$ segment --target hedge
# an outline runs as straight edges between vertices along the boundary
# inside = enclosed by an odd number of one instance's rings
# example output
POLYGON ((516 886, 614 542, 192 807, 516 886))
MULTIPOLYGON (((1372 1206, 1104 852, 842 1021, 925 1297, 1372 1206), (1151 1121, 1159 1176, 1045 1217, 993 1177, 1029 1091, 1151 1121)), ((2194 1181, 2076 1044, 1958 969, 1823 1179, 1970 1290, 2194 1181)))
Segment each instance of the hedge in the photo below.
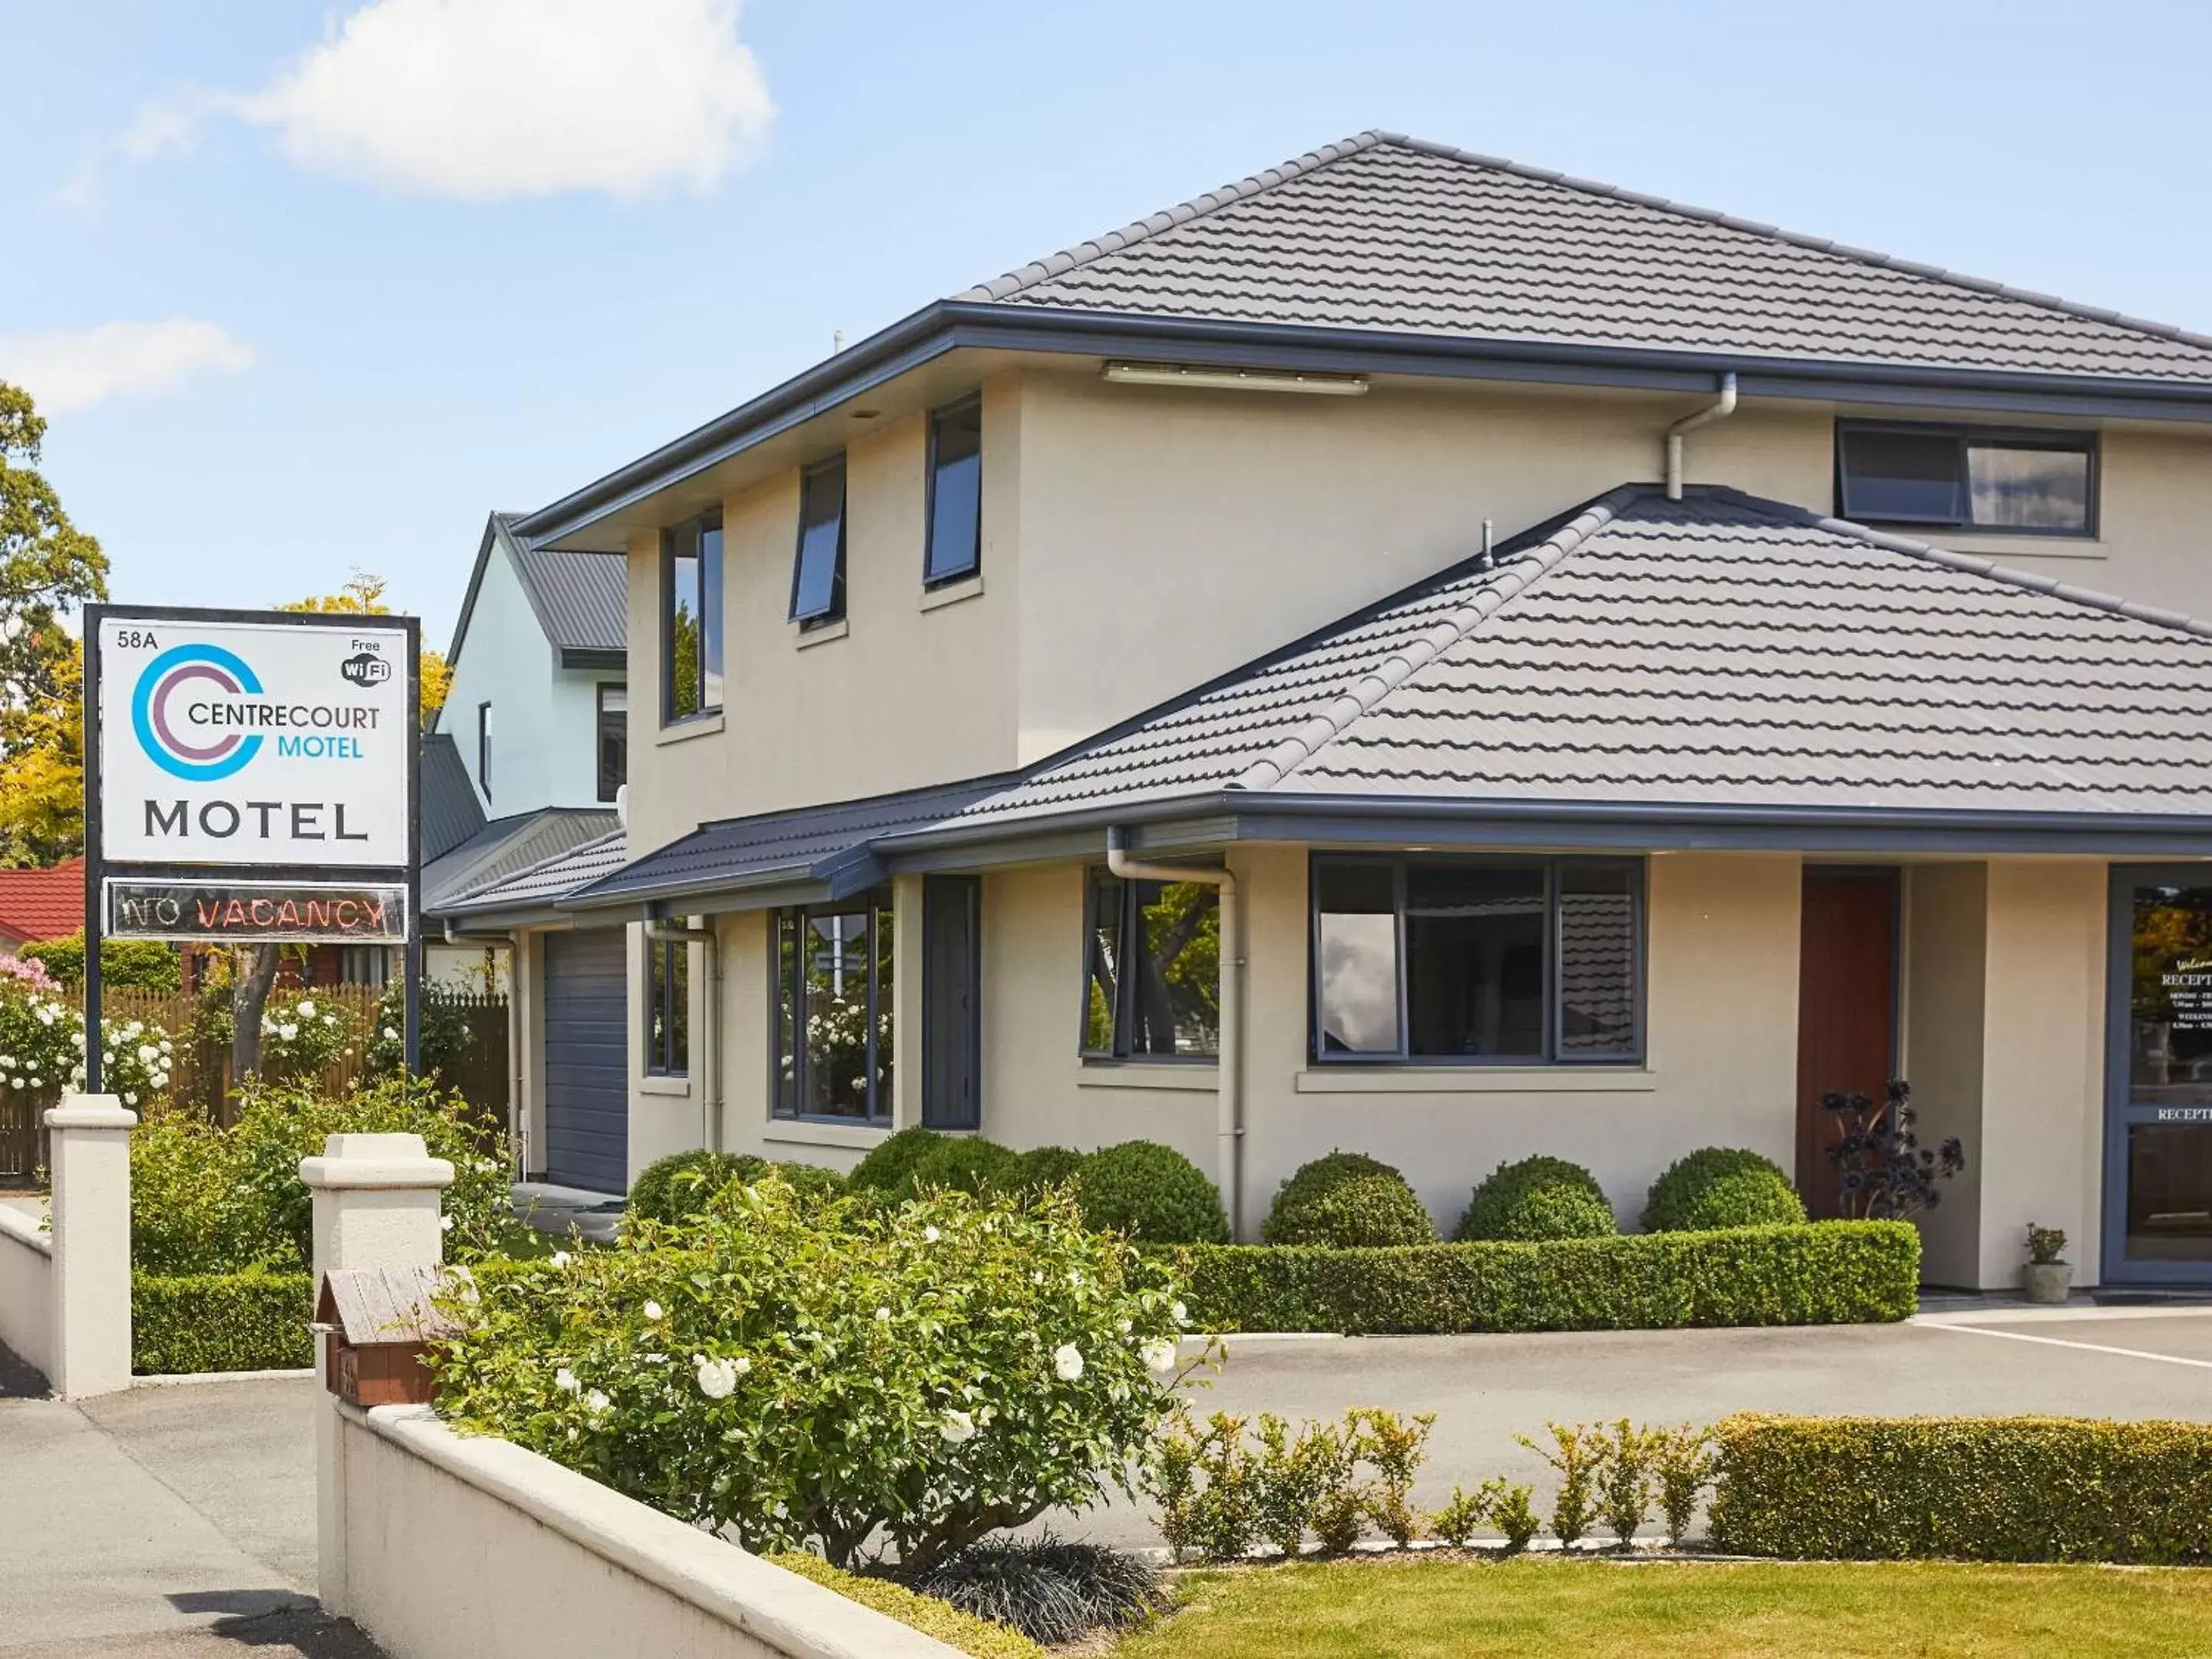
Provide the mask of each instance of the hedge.
POLYGON ((171 1375, 207 1372, 304 1368, 313 1364, 313 1281, 309 1274, 249 1271, 237 1273, 172 1276, 134 1275, 132 1285, 133 1371, 142 1375, 171 1375))
POLYGON ((1825 1222, 1799 1225, 1523 1243, 1499 1241, 1364 1249, 1312 1247, 1188 1246, 1173 1252, 1188 1279, 1188 1307, 1194 1322, 1206 1330, 1422 1334, 1875 1322, 1905 1319, 1916 1310, 1921 1241, 1912 1225, 1897 1222, 1825 1222))
POLYGON ((2212 1424, 2053 1418, 1805 1418, 1740 1414, 1717 1425, 1720 1465, 1710 1526, 1716 1546, 1730 1553, 1802 1559, 1885 1559, 1936 1557, 1984 1561, 2057 1561, 2174 1564, 2212 1562, 2212 1424))
POLYGON ((884 1578, 866 1577, 840 1570, 809 1552, 784 1552, 765 1557, 771 1563, 884 1614, 977 1659, 1043 1659, 1047 1650, 1018 1632, 971 1614, 933 1597, 924 1595, 884 1578))

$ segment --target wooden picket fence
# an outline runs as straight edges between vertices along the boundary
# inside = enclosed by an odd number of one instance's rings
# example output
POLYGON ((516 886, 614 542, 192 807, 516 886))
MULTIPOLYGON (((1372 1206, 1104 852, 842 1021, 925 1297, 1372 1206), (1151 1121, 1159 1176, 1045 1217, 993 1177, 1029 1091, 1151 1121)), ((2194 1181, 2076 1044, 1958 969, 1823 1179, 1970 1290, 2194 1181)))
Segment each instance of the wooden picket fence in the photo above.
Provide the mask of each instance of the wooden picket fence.
MULTIPOLYGON (((123 987, 103 991, 103 1015, 110 1023, 136 1019, 161 1027, 174 1045, 169 1101, 226 1126, 234 1119, 236 1101, 228 1042, 197 1043, 190 1036, 202 1003, 197 994, 123 987)), ((441 1002, 462 1017, 469 1031, 461 1055, 441 1070, 441 1083, 460 1092, 486 1129, 505 1130, 509 1109, 508 1005, 505 997, 495 994, 442 994, 441 1002)), ((58 1090, 0 1093, 0 1185, 27 1183, 45 1164, 43 1112, 57 1102, 58 1090)), ((368 1043, 378 1016, 379 988, 358 985, 313 987, 315 999, 347 1009, 357 1037, 350 1053, 337 1059, 314 1079, 318 1092, 329 1098, 348 1093, 364 1074, 368 1043)), ((82 991, 64 992, 63 999, 82 1009, 82 991)))

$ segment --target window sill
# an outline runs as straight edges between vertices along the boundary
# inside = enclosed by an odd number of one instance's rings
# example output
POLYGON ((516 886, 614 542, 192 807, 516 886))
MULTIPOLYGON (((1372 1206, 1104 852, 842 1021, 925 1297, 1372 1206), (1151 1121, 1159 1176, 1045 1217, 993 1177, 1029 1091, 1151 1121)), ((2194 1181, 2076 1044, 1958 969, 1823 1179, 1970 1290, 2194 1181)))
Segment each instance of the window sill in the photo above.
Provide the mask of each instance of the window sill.
POLYGON ((937 586, 925 589, 920 597, 919 610, 928 611, 982 595, 984 589, 983 577, 980 572, 974 575, 950 581, 937 586))
POLYGON ((801 622, 791 623, 794 647, 804 649, 848 637, 848 620, 841 617, 832 622, 819 624, 810 628, 801 622))
POLYGON ((1442 1093, 1592 1093, 1650 1091, 1658 1088, 1658 1074, 1650 1068, 1621 1066, 1370 1066, 1348 1064, 1304 1069, 1295 1076, 1295 1091, 1303 1094, 1442 1093))
POLYGON ((765 1143, 866 1149, 877 1146, 890 1132, 890 1124, 872 1125, 836 1123, 790 1119, 771 1119, 763 1138, 765 1143))
POLYGON ((637 1091, 641 1094, 688 1097, 692 1091, 689 1077, 655 1073, 640 1075, 636 1081, 637 1091))
POLYGON ((675 724, 665 726, 655 734, 656 746, 665 746, 721 732, 724 729, 725 718, 722 712, 717 711, 710 714, 689 718, 675 724))
POLYGON ((1087 1060, 1083 1063, 1078 1079, 1079 1086, 1087 1088, 1119 1088, 1217 1093, 1219 1086, 1218 1066, 1211 1064, 1142 1063, 1087 1060))

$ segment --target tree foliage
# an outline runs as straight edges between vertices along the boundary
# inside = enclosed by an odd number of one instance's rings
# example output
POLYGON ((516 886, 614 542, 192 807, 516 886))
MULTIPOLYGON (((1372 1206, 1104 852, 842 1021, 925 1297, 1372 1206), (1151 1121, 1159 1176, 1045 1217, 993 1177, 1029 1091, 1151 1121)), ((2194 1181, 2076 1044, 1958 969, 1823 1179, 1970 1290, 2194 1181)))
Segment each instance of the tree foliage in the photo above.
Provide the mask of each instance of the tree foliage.
MULTIPOLYGON (((305 614, 350 614, 382 616, 392 614, 384 597, 389 584, 385 578, 356 567, 348 580, 336 592, 308 596, 277 605, 276 610, 305 614)), ((450 690, 453 669, 440 653, 426 647, 421 651, 420 669, 421 721, 426 731, 433 724, 450 690)))

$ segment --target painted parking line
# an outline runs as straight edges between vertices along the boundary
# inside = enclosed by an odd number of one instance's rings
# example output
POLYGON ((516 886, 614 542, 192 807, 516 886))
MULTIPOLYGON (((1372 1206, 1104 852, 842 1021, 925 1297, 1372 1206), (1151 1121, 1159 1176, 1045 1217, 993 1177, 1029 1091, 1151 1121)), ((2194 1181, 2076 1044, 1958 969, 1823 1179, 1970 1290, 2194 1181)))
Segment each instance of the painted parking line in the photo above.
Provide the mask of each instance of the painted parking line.
POLYGON ((2212 1370, 2212 1360, 2187 1358, 2150 1352, 1990 1328, 1980 1326, 1929 1324, 1922 1326, 1925 1328, 2057 1346, 2110 1355, 2138 1358, 2195 1368, 2212 1370))

